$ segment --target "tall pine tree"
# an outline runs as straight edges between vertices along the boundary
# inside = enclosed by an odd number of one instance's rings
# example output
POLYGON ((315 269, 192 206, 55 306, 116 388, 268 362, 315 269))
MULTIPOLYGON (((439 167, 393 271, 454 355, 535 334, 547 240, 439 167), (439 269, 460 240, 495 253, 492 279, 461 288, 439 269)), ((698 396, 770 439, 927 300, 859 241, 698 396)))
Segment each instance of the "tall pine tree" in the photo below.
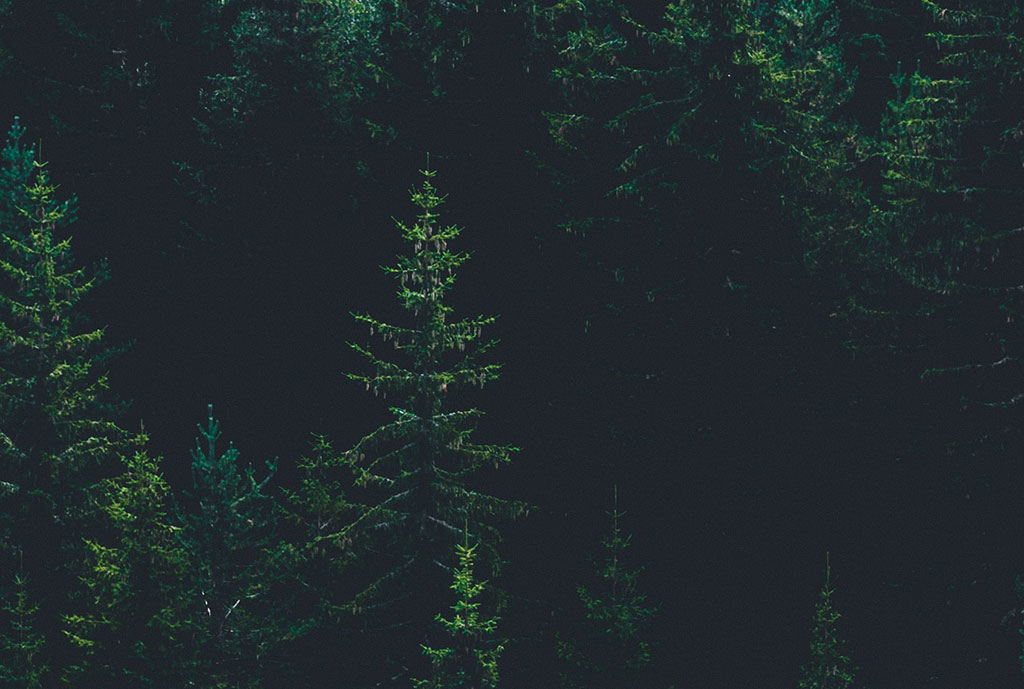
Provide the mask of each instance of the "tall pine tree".
MULTIPOLYGON (((44 587, 53 594, 35 597, 35 627, 44 642, 36 658, 44 686, 64 677, 81 662, 84 645, 67 628, 68 620, 87 613, 89 599, 80 595, 87 549, 84 539, 99 515, 91 496, 99 482, 120 472, 120 458, 131 454, 144 438, 121 429, 114 420, 119 407, 109 399, 106 368, 112 352, 103 343, 104 330, 88 327, 79 308, 103 275, 75 266, 66 227, 75 219, 75 200, 59 200, 46 168, 20 142, 24 132, 16 124, 5 147, 0 246, 0 486, 0 554, 5 572, 21 572, 33 588, 44 587)), ((16 599, 9 580, 0 583, 6 600, 16 599)), ((0 659, 4 672, 11 670, 6 657, 0 659)))
POLYGON ((499 366, 479 359, 494 343, 480 341, 483 329, 494 322, 493 316, 454 320, 444 298, 455 282, 455 271, 469 256, 449 249, 449 243, 460 235, 460 227, 439 225, 438 208, 444 201, 433 186, 434 171, 423 170, 423 183, 410 194, 419 211, 414 224, 397 223, 411 254, 399 257, 397 266, 384 270, 399 280, 398 298, 410 317, 408 325, 393 325, 361 313, 355 317, 404 356, 397 362, 386 359, 364 346, 351 346, 372 365, 372 373, 349 375, 376 395, 393 400, 392 419, 362 439, 344 455, 358 485, 370 491, 365 506, 342 533, 357 549, 370 580, 354 599, 351 610, 372 613, 371 625, 414 623, 411 630, 422 629, 439 592, 447 586, 446 556, 465 534, 478 545, 481 562, 494 573, 499 567, 497 519, 514 517, 526 511, 524 503, 488 495, 474 485, 482 469, 507 463, 515 447, 474 443, 471 438, 480 410, 455 408, 449 400, 462 388, 487 384, 498 376, 499 366))
POLYGON ((189 563, 188 591, 192 602, 191 616, 196 626, 195 643, 199 651, 198 677, 210 687, 257 687, 261 685, 264 664, 275 640, 276 627, 266 613, 270 608, 267 591, 272 582, 269 576, 271 539, 277 520, 277 506, 265 489, 276 471, 276 462, 269 462, 266 475, 258 480, 254 466, 240 466, 240 453, 232 444, 222 453, 217 446, 221 431, 210 404, 206 426, 199 426, 200 436, 192 453, 192 488, 185 492, 177 506, 178 532, 189 563))

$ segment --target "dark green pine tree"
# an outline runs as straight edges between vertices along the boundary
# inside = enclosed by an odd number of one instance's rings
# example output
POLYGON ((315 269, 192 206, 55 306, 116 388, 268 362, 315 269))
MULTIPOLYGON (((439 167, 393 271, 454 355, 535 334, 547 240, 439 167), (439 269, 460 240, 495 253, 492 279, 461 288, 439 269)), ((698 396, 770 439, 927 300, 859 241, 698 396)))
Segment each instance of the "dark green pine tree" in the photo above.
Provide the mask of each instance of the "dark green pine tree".
POLYGON ((82 582, 92 604, 81 614, 68 617, 68 630, 85 650, 84 660, 69 674, 78 685, 131 689, 150 687, 185 686, 196 664, 193 626, 188 615, 194 597, 180 585, 190 574, 189 562, 168 514, 170 488, 159 470, 158 462, 142 451, 123 459, 122 473, 101 481, 93 495, 101 514, 87 540, 88 556, 82 582))
POLYGON ((354 594, 352 570, 356 553, 345 531, 355 516, 356 507, 349 502, 345 490, 351 478, 350 470, 341 453, 336 452, 326 436, 315 435, 310 453, 298 460, 299 479, 296 488, 283 488, 283 520, 288 531, 276 548, 276 559, 282 571, 273 596, 282 611, 282 643, 280 655, 288 660, 281 669, 289 678, 287 683, 296 686, 313 685, 310 675, 353 678, 365 670, 360 663, 367 655, 355 649, 351 635, 345 640, 344 651, 325 657, 321 650, 326 639, 345 634, 343 621, 351 618, 350 601, 354 594))
MULTIPOLYGON (((124 431, 113 421, 120 408, 108 401, 106 366, 112 352, 103 345, 103 330, 88 328, 78 308, 99 282, 100 275, 75 266, 65 228, 76 217, 74 200, 60 201, 42 162, 27 166, 28 154, 20 147, 21 129, 14 127, 4 153, 4 219, 12 224, 0 228, 0 486, 0 569, 9 572, 22 571, 34 587, 43 587, 52 594, 36 598, 36 628, 45 642, 36 660, 45 669, 41 681, 45 686, 67 675, 82 659, 84 648, 67 628, 68 620, 88 613, 89 599, 79 595, 88 552, 84 539, 99 515, 91 496, 98 482, 119 472, 121 459, 144 441, 142 436, 124 431)), ((13 599, 8 580, 1 583, 5 600, 13 599)), ((7 657, 0 657, 0 665, 8 672, 7 657)))
POLYGON ((455 593, 456 601, 451 607, 453 614, 449 619, 439 613, 435 618, 447 634, 448 646, 435 648, 424 645, 421 650, 431 663, 432 673, 429 679, 413 680, 415 689, 495 689, 499 684, 498 662, 504 645, 496 636, 498 617, 482 617, 480 597, 487 588, 487 581, 476 581, 473 573, 476 545, 471 546, 467 543, 455 545, 458 564, 453 571, 453 581, 450 588, 455 593))
POLYGON ((23 236, 30 220, 20 211, 29 207, 27 187, 35 168, 35 148, 23 141, 26 130, 16 117, 6 137, 5 143, 0 153, 0 227, 4 228, 4 233, 23 236))
POLYGON ((13 574, 13 585, 8 590, 11 595, 0 609, 0 657, 7 659, 0 667, 0 683, 13 689, 41 689, 43 678, 47 675, 48 667, 38 659, 43 655, 45 639, 38 629, 36 618, 40 606, 34 602, 37 594, 30 589, 27 576, 20 571, 13 574))
POLYGON ((571 631, 556 634, 556 652, 561 665, 560 686, 564 689, 610 689, 626 686, 649 686, 653 661, 652 646, 648 638, 650 626, 656 610, 648 606, 646 595, 639 590, 639 578, 642 570, 628 568, 624 557, 632 536, 623 533, 619 522, 626 514, 618 509, 616 488, 614 506, 609 514, 612 522, 611 534, 604 542, 605 556, 599 564, 595 563, 595 583, 590 586, 581 584, 577 590, 581 608, 571 631))
POLYGON ((831 583, 831 569, 827 557, 826 562, 826 582, 819 595, 819 600, 815 607, 814 621, 811 632, 812 637, 810 645, 811 655, 811 662, 801 667, 802 677, 799 683, 800 689, 847 689, 853 685, 855 669, 852 665, 850 659, 844 652, 845 642, 837 636, 837 624, 841 617, 840 613, 833 607, 832 596, 834 592, 831 583))
POLYGON ((261 685, 262 667, 274 642, 277 629, 266 612, 272 607, 267 595, 270 583, 272 537, 276 527, 277 506, 265 488, 276 472, 276 461, 268 462, 266 476, 258 480, 253 466, 240 467, 240 452, 232 445, 220 454, 217 447, 221 431, 210 404, 206 426, 199 426, 200 436, 192 453, 192 488, 185 492, 176 506, 178 533, 188 560, 189 579, 187 587, 192 603, 190 614, 196 628, 194 640, 198 655, 197 680, 210 687, 256 687, 261 685))
MULTIPOLYGON (((355 473, 356 484, 372 491, 368 504, 344 533, 366 550, 374 580, 355 598, 354 607, 411 597, 416 605, 430 604, 428 592, 438 593, 447 571, 438 565, 463 537, 464 524, 469 538, 479 545, 481 561, 494 572, 498 567, 496 518, 512 518, 526 511, 524 503, 490 496, 472 485, 481 468, 507 463, 515 447, 473 443, 471 438, 480 410, 454 408, 449 399, 465 386, 482 386, 498 377, 499 365, 478 360, 494 343, 479 343, 483 329, 494 322, 493 316, 451 320, 452 309, 443 300, 455 281, 455 271, 469 255, 451 250, 448 244, 461 233, 457 225, 441 226, 437 210, 444 200, 433 186, 434 171, 423 170, 423 184, 410 195, 419 212, 413 225, 397 224, 412 252, 399 258, 397 267, 384 269, 399 280, 398 298, 409 315, 409 325, 392 325, 363 314, 354 316, 405 357, 398 363, 383 358, 361 345, 351 346, 373 366, 373 373, 349 375, 376 395, 395 400, 391 420, 362 439, 344 455, 355 473)), ((413 609, 408 602, 402 615, 413 609)))
POLYGON ((759 19, 759 31, 751 37, 745 51, 760 77, 758 106, 751 109, 749 130, 754 134, 752 143, 759 156, 749 163, 760 179, 771 182, 780 204, 780 210, 799 231, 801 241, 811 249, 803 255, 808 267, 824 266, 833 271, 839 255, 849 251, 851 227, 864 227, 872 208, 862 189, 857 170, 874 151, 849 112, 857 75, 844 59, 844 53, 854 37, 844 34, 838 5, 830 0, 782 0, 764 17, 759 19))

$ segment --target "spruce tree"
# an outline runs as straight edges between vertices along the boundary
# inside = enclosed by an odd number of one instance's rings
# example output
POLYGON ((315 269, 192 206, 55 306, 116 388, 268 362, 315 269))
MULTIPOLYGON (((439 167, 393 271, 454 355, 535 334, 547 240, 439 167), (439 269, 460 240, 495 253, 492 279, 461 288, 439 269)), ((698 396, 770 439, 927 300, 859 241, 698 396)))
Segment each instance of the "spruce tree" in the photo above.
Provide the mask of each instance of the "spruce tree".
POLYGON ((495 342, 481 341, 482 331, 496 320, 485 316, 452 321, 452 309, 443 299, 455 283, 455 271, 469 256, 448 247, 462 232, 456 225, 440 226, 438 210, 444 199, 433 186, 434 171, 422 170, 423 184, 410 192, 419 212, 413 224, 396 223, 411 252, 398 258, 398 266, 384 269, 399 281, 398 297, 411 322, 396 326, 361 313, 354 317, 397 350, 402 360, 388 360, 365 347, 353 343, 352 348, 369 362, 373 372, 348 376, 376 395, 394 401, 391 420, 362 439, 344 455, 358 485, 371 492, 364 508, 342 534, 358 547, 373 579, 353 601, 353 610, 409 598, 399 617, 417 619, 416 609, 429 603, 426 595, 440 587, 445 568, 438 566, 465 532, 478 545, 480 559, 494 573, 498 568, 496 519, 523 514, 525 504, 485 494, 473 485, 483 467, 505 464, 515 448, 507 445, 480 444, 472 441, 475 422, 483 413, 476 409, 457 409, 450 400, 464 387, 485 385, 499 376, 499 365, 480 361, 495 342))
POLYGON ((413 680, 413 686, 417 689, 495 689, 499 684, 498 661, 503 650, 503 643, 496 638, 498 617, 482 617, 480 597, 487 588, 487 581, 477 581, 473 574, 476 545, 470 546, 468 542, 456 545, 458 564, 453 570, 453 581, 450 588, 455 593, 456 601, 451 607, 453 614, 449 619, 439 613, 435 618, 447 634, 449 646, 435 648, 424 645, 421 650, 431 663, 432 673, 429 679, 413 680))
POLYGON ((618 509, 616 487, 613 508, 610 512, 611 532, 603 544, 605 553, 603 560, 595 563, 594 584, 580 584, 577 589, 580 606, 571 630, 558 633, 556 641, 556 652, 561 665, 560 686, 564 689, 611 689, 632 684, 648 686, 653 660, 649 629, 656 610, 648 605, 646 596, 639 588, 640 569, 628 569, 625 556, 632 536, 623 533, 620 522, 626 513, 618 509))
POLYGON ((352 643, 353 639, 342 630, 351 617, 350 601, 354 594, 352 566, 355 562, 356 552, 346 531, 356 513, 356 506, 349 502, 346 491, 350 486, 351 475, 347 464, 325 435, 315 435, 309 452, 298 460, 299 480, 294 488, 283 487, 282 520, 286 529, 284 536, 275 547, 275 559, 281 571, 272 596, 280 610, 282 641, 280 656, 288 659, 282 670, 292 676, 290 684, 316 684, 309 678, 345 676, 350 679, 362 672, 356 668, 366 658, 352 643), (346 638, 344 649, 326 658, 320 651, 324 638, 346 638))
POLYGON ((262 665, 275 639, 276 627, 265 613, 270 607, 267 592, 271 584, 269 556, 277 518, 277 505, 265 489, 276 472, 276 461, 267 463, 267 474, 259 480, 253 465, 241 467, 239 451, 232 444, 222 453, 216 447, 222 433, 209 405, 206 426, 199 426, 200 436, 192 453, 192 486, 176 504, 176 520, 181 543, 188 559, 188 589, 192 601, 191 618, 196 626, 195 641, 199 654, 197 674, 210 687, 258 687, 261 683, 262 665))
POLYGON ((751 108, 749 129, 754 135, 750 143, 757 156, 749 163, 754 173, 772 184, 780 205, 778 209, 798 230, 800 240, 810 249, 803 255, 808 267, 834 269, 839 259, 851 250, 850 227, 863 227, 872 208, 863 190, 857 170, 874 150, 848 111, 857 75, 843 57, 853 38, 843 32, 839 7, 829 0, 782 0, 756 21, 759 29, 749 40, 745 51, 759 78, 757 107, 751 108))
POLYGON ((47 674, 48 666, 40 660, 44 652, 45 637, 39 631, 37 625, 37 614, 40 606, 35 602, 37 594, 30 589, 28 578, 22 571, 13 574, 13 585, 6 589, 11 597, 6 599, 0 611, 0 656, 6 659, 0 667, 0 683, 13 689, 41 689, 43 679, 47 674))
POLYGON ((85 541, 88 550, 81 582, 92 604, 81 613, 67 617, 68 633, 84 649, 84 659, 69 671, 69 677, 82 686, 134 689, 185 685, 193 675, 197 660, 194 645, 194 625, 188 616, 194 597, 183 584, 191 570, 177 531, 169 517, 170 491, 156 460, 143 451, 123 458, 121 473, 103 480, 94 491, 94 501, 101 513, 85 541))
POLYGON ((799 689, 847 689, 853 685, 855 669, 852 665, 850 659, 844 652, 845 642, 838 637, 837 624, 841 617, 840 613, 835 610, 832 599, 834 591, 831 584, 831 565, 826 557, 826 581, 819 595, 819 600, 816 604, 810 644, 811 662, 801 667, 802 677, 799 683, 799 689))
POLYGON ((24 141, 26 129, 16 117, 5 139, 5 143, 0 153, 0 227, 4 228, 4 234, 23 236, 29 220, 21 211, 30 207, 27 189, 35 168, 35 147, 24 141))
MULTIPOLYGON (((12 129, 4 155, 3 225, 0 236, 0 487, 0 554, 5 572, 22 571, 34 587, 44 587, 53 594, 36 598, 36 629, 45 642, 36 660, 45 670, 40 681, 45 685, 65 677, 81 662, 84 648, 67 628, 69 620, 88 613, 89 599, 80 595, 88 551, 84 538, 99 516, 91 496, 100 481, 120 471, 120 458, 130 454, 145 438, 121 429, 114 420, 119 408, 108 396, 106 366, 112 352, 103 344, 104 330, 88 327, 79 306, 99 282, 103 274, 75 266, 65 228, 75 217, 75 199, 59 200, 44 164, 35 160, 20 143, 23 133, 18 124, 12 129)), ((11 671, 7 657, 0 657, 2 671, 11 671)), ((3 582, 5 600, 16 597, 3 582)))

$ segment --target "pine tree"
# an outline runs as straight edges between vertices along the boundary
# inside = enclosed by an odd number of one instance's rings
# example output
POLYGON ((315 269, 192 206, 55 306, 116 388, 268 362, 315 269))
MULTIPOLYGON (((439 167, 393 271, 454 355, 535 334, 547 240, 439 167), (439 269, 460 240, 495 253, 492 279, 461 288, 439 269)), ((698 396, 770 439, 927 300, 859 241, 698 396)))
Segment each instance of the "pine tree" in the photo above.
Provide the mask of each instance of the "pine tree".
POLYGON ((639 578, 642 570, 627 568, 624 557, 632 536, 623 533, 620 522, 626 513, 618 509, 616 488, 613 508, 609 514, 612 523, 610 536, 604 541, 605 556, 601 564, 595 563, 595 585, 581 584, 577 589, 582 615, 574 630, 557 635, 556 652, 561 664, 560 685, 563 689, 611 689, 632 684, 647 686, 653 661, 652 646, 648 638, 649 628, 656 610, 648 606, 646 595, 639 590, 639 578))
POLYGON ((159 470, 158 462, 142 451, 124 458, 121 473, 103 480, 94 492, 94 500, 102 514, 85 540, 88 552, 82 582, 91 604, 84 612, 67 617, 68 633, 85 649, 84 659, 68 673, 76 685, 133 688, 183 686, 192 675, 197 662, 193 641, 195 628, 189 616, 193 595, 182 586, 190 571, 185 552, 168 514, 170 488, 159 470))
POLYGON ((842 615, 834 609, 832 598, 834 591, 831 585, 831 569, 827 557, 826 568, 826 582, 819 595, 819 600, 815 607, 814 621, 811 632, 812 638, 810 646, 811 654, 811 661, 801 668, 802 678, 799 683, 800 689, 847 689, 853 685, 855 671, 848 656, 844 654, 845 642, 838 637, 836 626, 842 615))
POLYGON ((471 485, 475 474, 484 466, 506 464, 515 447, 472 443, 470 439, 480 410, 452 410, 447 398, 468 385, 482 386, 498 377, 500 365, 480 363, 479 359, 495 342, 478 343, 483 329, 496 321, 492 316, 449 321, 452 309, 443 302, 444 295, 455 283, 455 271, 469 256, 451 251, 448 246, 462 231, 455 225, 439 227, 437 209, 444 201, 433 186, 434 171, 424 170, 422 187, 411 191, 412 201, 420 210, 414 225, 397 224, 413 253, 399 257, 398 266, 385 270, 400 280, 399 301, 412 318, 411 326, 395 326, 361 313, 354 317, 407 357, 404 363, 392 363, 359 344, 351 346, 374 366, 374 373, 348 375, 378 396, 397 398, 399 405, 391 408, 394 419, 363 438, 346 455, 359 485, 379 491, 379 499, 371 503, 347 530, 355 537, 376 535, 389 559, 384 573, 366 593, 370 595, 408 582, 407 576, 441 558, 463 532, 459 525, 465 523, 470 537, 478 541, 486 564, 496 570, 498 531, 492 522, 495 517, 511 518, 526 511, 524 504, 483 494, 471 485))
POLYGON ((26 130, 16 117, 6 137, 4 148, 0 152, 0 209, 0 227, 4 228, 5 234, 24 235, 28 220, 20 210, 30 208, 27 189, 35 168, 35 151, 33 146, 27 144, 23 141, 26 130))
POLYGON ((496 637, 498 617, 482 618, 479 599, 487 587, 487 581, 476 581, 473 573, 476 545, 471 546, 467 543, 455 545, 459 564, 453 571, 453 581, 450 588, 456 594, 456 601, 451 608, 453 616, 446 619, 440 612, 435 619, 445 629, 450 645, 442 648, 422 647, 423 653, 431 662, 432 674, 429 679, 413 680, 413 686, 417 689, 495 689, 499 684, 498 662, 504 646, 496 637))
POLYGON ((0 630, 0 657, 7 659, 0 667, 0 680, 4 685, 17 689, 41 689, 43 679, 47 674, 48 667, 38 659, 42 654, 46 638, 38 631, 36 617, 40 606, 34 602, 35 594, 29 589, 27 576, 20 571, 13 574, 13 586, 9 589, 13 594, 0 609, 0 630))
POLYGON ((354 473, 355 485, 368 493, 353 521, 339 534, 356 552, 363 581, 348 607, 351 612, 361 613, 369 630, 390 629, 387 642, 375 645, 385 656, 377 665, 407 666, 408 656, 389 656, 388 647, 396 648, 396 633, 409 645, 431 633, 424 628, 433 613, 433 602, 446 585, 447 569, 441 564, 466 533, 475 544, 482 564, 495 574, 499 568, 497 518, 512 518, 525 512, 525 504, 485 494, 473 485, 483 467, 508 463, 515 447, 471 442, 479 409, 455 409, 449 401, 462 387, 485 385, 499 375, 499 365, 479 361, 494 342, 479 342, 484 328, 495 322, 493 316, 454 320, 443 298, 455 281, 455 271, 469 256, 448 247, 461 231, 457 226, 439 226, 437 209, 444 201, 433 186, 434 171, 424 170, 422 186, 411 191, 412 202, 420 209, 414 224, 397 224, 412 253, 399 257, 397 267, 384 269, 399 280, 398 299, 412 320, 408 326, 393 325, 361 313, 354 317, 405 357, 397 363, 383 358, 364 346, 351 345, 374 369, 372 373, 348 376, 376 395, 395 400, 391 420, 357 442, 343 457, 354 473))
POLYGON ((206 426, 199 426, 200 436, 192 453, 192 488, 184 493, 176 508, 176 519, 182 546, 187 556, 190 578, 188 587, 192 600, 191 616, 197 629, 195 642, 199 649, 199 665, 197 671, 203 682, 212 687, 255 687, 260 685, 263 663, 278 630, 263 613, 268 609, 267 590, 271 584, 269 556, 277 517, 277 506, 265 488, 276 472, 276 462, 268 462, 266 476, 258 480, 253 466, 240 467, 240 452, 232 445, 220 454, 217 447, 221 431, 210 404, 206 426))
POLYGON ((113 352, 103 345, 103 330, 88 328, 78 308, 103 276, 74 266, 70 241, 63 230, 75 217, 75 200, 59 201, 44 164, 36 161, 27 170, 28 152, 19 142, 24 133, 16 125, 9 136, 4 155, 5 191, 3 198, 5 225, 0 236, 0 486, 0 554, 6 571, 23 571, 29 580, 55 594, 37 599, 36 628, 45 641, 39 664, 47 670, 41 681, 45 685, 66 674, 82 660, 83 647, 66 630, 67 620, 87 612, 88 600, 77 595, 88 552, 83 538, 98 517, 91 495, 99 481, 118 472, 121 458, 145 440, 141 435, 126 432, 113 421, 120 408, 108 398, 105 368, 113 352))
POLYGON ((780 210, 799 231, 799 236, 807 250, 803 257, 809 267, 823 266, 832 271, 851 247, 850 227, 864 227, 872 207, 865 196, 858 171, 873 150, 851 115, 848 107, 853 95, 857 73, 844 61, 844 53, 854 37, 844 34, 838 5, 828 0, 781 0, 757 22, 758 30, 750 39, 745 51, 759 75, 758 104, 750 114, 751 143, 758 156, 750 164, 757 176, 772 184, 781 205, 780 210))
POLYGON ((287 534, 276 547, 275 558, 282 572, 273 595, 281 610, 282 648, 280 655, 288 660, 283 671, 295 677, 288 683, 300 686, 317 683, 309 679, 312 674, 319 677, 358 676, 365 661, 365 654, 357 651, 352 638, 343 631, 342 617, 351 617, 350 602, 354 594, 352 570, 356 554, 346 529, 356 514, 356 507, 349 502, 345 490, 351 477, 348 465, 326 436, 314 435, 310 452, 298 460, 299 480, 295 489, 283 488, 283 520, 289 527, 287 534), (327 658, 321 652, 323 638, 347 638, 343 649, 327 658))

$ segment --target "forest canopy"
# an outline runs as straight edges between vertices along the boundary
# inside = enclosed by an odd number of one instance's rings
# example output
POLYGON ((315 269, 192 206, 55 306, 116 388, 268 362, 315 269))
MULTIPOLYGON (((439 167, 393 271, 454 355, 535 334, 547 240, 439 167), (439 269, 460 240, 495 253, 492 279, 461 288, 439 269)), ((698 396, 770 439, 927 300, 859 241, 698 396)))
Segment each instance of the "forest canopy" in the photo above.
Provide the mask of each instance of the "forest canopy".
POLYGON ((649 4, 619 0, 144 0, 132 3, 0 0, 0 409, 0 682, 9 687, 546 687, 569 688, 779 685, 793 687, 1018 686, 1024 673, 1024 542, 1022 266, 1024 259, 1024 9, 1007 0, 684 0, 649 4))

